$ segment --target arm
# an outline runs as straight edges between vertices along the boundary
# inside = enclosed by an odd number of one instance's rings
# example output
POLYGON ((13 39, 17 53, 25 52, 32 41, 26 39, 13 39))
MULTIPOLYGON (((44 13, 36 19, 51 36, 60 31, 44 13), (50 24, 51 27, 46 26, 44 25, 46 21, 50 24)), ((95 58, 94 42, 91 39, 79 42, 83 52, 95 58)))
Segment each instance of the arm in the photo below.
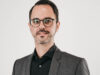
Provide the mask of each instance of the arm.
POLYGON ((15 70, 16 60, 13 67, 13 70, 12 75, 15 75, 15 70))
POLYGON ((82 59, 77 66, 75 75, 90 75, 90 74, 87 63, 85 59, 82 59))

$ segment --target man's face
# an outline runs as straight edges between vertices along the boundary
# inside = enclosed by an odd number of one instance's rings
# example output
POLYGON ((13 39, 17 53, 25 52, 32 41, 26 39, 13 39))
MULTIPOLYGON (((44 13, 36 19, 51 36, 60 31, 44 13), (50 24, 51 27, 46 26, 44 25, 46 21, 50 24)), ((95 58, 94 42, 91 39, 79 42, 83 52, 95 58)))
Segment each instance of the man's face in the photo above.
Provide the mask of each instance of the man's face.
POLYGON ((55 20, 52 21, 52 25, 48 26, 45 26, 43 22, 44 21, 40 21, 40 23, 38 27, 34 27, 36 26, 32 25, 29 23, 29 27, 32 34, 34 38, 36 43, 41 44, 45 44, 50 42, 53 41, 54 37, 55 34, 59 27, 59 22, 56 23, 56 17, 52 9, 49 5, 37 5, 33 8, 31 16, 31 19, 36 19, 37 18, 41 20, 45 19, 46 18, 51 18, 55 20))

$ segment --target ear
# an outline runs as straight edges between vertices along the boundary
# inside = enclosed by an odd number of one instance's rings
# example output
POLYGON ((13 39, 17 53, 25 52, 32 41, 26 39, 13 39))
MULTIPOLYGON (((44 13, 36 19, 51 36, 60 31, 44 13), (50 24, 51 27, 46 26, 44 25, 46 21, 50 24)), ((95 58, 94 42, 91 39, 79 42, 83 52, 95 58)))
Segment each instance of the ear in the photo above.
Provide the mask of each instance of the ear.
POLYGON ((56 28, 56 32, 57 32, 60 26, 60 22, 58 21, 56 25, 57 25, 56 28))
POLYGON ((33 27, 30 23, 29 21, 28 24, 28 25, 30 29, 33 27))
POLYGON ((28 23, 29 29, 31 25, 28 21, 28 23))

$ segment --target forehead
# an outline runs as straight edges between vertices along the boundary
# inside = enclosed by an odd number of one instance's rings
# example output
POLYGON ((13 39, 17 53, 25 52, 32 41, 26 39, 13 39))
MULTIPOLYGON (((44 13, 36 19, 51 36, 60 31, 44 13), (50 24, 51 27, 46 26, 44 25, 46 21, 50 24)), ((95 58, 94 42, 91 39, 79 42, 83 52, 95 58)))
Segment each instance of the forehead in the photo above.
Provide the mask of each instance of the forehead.
POLYGON ((37 5, 33 8, 31 16, 31 19, 35 18, 44 19, 46 17, 56 18, 55 17, 55 15, 52 8, 50 7, 52 6, 46 5, 37 5))

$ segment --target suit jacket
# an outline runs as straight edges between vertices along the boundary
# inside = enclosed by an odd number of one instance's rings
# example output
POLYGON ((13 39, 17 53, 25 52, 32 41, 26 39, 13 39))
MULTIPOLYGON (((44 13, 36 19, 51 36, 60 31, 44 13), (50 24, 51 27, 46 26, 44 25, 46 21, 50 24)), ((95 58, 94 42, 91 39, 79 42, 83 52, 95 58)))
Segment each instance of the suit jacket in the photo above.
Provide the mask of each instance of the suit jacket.
MULTIPOLYGON (((63 52, 59 49, 56 47, 55 53, 54 53, 51 64, 49 72, 49 75, 90 75, 89 72, 87 64, 85 59, 83 58, 78 57, 65 52, 63 52)), ((14 64, 13 71, 12 75, 30 75, 30 67, 33 54, 33 53, 29 55, 20 59, 16 60, 14 64)))

